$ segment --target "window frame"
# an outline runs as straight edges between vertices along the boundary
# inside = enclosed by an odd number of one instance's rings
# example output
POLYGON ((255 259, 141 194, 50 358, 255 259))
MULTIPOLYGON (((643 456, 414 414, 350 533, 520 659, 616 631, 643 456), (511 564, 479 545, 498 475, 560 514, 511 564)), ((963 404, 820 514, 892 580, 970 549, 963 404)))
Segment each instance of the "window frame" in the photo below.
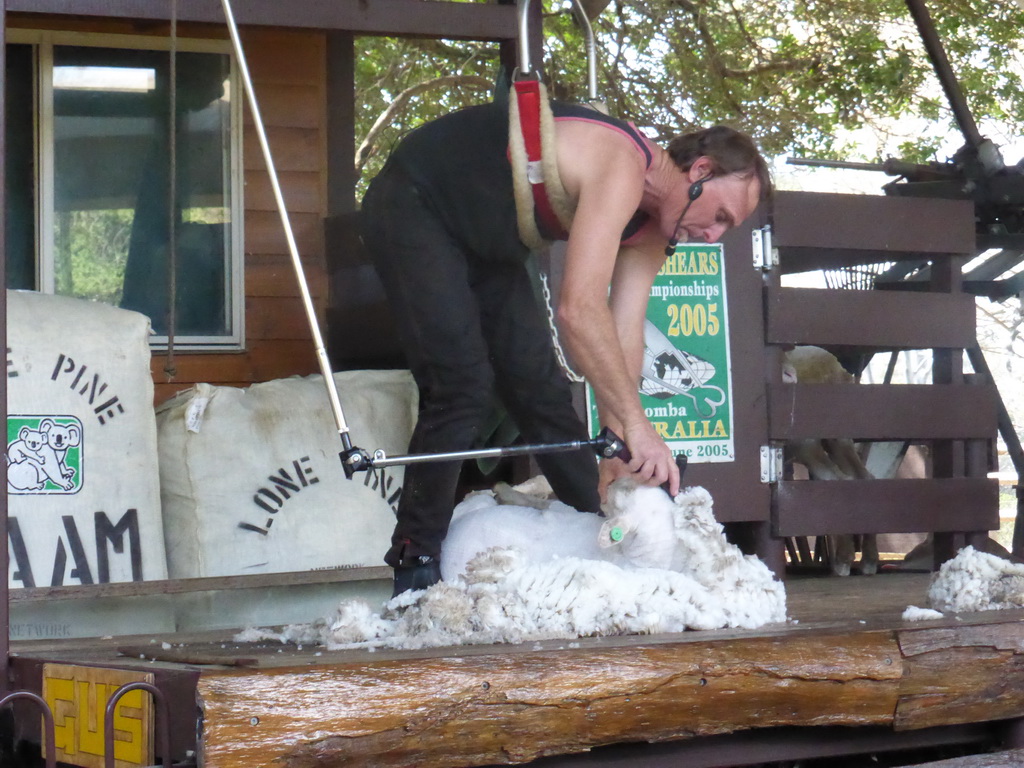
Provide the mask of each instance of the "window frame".
MULTIPOLYGON (((55 285, 54 223, 55 183, 53 88, 53 50, 55 46, 68 46, 159 51, 171 52, 171 41, 164 37, 50 30, 9 29, 6 43, 32 45, 36 52, 34 70, 34 116, 37 171, 35 181, 36 223, 35 281, 39 292, 53 294, 55 285)), ((228 55, 229 66, 230 108, 230 143, 227 179, 230 191, 230 249, 225 249, 225 297, 230 305, 231 333, 217 336, 190 336, 174 334, 175 351, 222 351, 243 350, 245 345, 244 236, 243 93, 241 78, 229 40, 180 38, 176 42, 177 50, 183 53, 211 53, 228 55)), ((169 340, 167 335, 153 335, 150 339, 150 348, 156 352, 168 350, 169 340)))

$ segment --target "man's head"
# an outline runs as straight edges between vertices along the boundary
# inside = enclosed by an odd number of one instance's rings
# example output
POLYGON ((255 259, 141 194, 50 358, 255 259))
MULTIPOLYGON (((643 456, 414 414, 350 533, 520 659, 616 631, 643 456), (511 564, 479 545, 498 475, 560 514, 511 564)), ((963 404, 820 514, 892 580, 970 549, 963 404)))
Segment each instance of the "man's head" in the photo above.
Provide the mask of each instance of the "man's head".
POLYGON ((768 166, 754 143, 747 135, 727 126, 718 125, 706 129, 679 135, 670 141, 667 150, 673 161, 680 170, 687 172, 702 156, 710 161, 710 173, 714 176, 736 175, 756 178, 759 183, 759 202, 770 199, 773 188, 768 166))
POLYGON ((759 202, 769 199, 772 194, 772 183, 767 165, 751 139, 742 133, 726 126, 715 126, 710 128, 678 136, 671 141, 666 151, 686 180, 685 200, 677 204, 680 211, 670 238, 668 254, 681 235, 691 241, 715 241, 729 228, 738 224, 750 214, 759 202), (707 190, 713 190, 714 194, 706 194, 707 190))

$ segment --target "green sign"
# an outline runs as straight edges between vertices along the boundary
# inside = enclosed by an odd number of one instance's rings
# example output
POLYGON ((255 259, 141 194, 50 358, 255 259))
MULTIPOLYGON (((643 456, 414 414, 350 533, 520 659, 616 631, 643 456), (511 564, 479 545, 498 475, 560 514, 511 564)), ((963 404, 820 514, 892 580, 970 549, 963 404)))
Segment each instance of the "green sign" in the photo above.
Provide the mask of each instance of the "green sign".
POLYGON ((75 494, 83 487, 82 444, 83 431, 81 422, 72 415, 10 415, 7 420, 7 461, 8 493, 23 495, 54 495, 75 494))
MULTIPOLYGON (((674 254, 667 258, 651 289, 644 332, 645 350, 639 388, 641 404, 654 427, 676 454, 685 453, 691 463, 734 461, 731 370, 726 292, 722 245, 685 243, 677 245, 674 254)), ((595 436, 600 427, 592 391, 588 387, 588 397, 591 433, 595 436)))

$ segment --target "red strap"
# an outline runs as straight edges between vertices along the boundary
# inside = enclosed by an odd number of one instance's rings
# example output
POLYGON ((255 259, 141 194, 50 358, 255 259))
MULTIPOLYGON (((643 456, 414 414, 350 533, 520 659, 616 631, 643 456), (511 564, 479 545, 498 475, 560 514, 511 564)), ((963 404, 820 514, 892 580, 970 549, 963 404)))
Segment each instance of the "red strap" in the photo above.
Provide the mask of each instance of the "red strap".
MULTIPOLYGON (((519 111, 519 120, 524 142, 528 163, 541 163, 540 97, 539 80, 521 80, 514 83, 519 111)), ((545 236, 557 239, 566 239, 568 235, 551 205, 543 180, 535 182, 530 180, 534 201, 536 214, 545 236)))

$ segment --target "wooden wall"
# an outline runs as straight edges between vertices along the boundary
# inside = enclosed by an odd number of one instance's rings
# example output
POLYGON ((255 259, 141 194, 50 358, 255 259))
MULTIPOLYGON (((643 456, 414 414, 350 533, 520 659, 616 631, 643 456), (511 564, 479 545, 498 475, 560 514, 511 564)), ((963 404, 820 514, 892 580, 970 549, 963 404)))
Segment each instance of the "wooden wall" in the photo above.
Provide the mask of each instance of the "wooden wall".
MULTIPOLYGON (((238 386, 294 375, 306 375, 317 371, 315 352, 251 114, 246 105, 243 144, 245 223, 245 335, 241 352, 175 352, 173 377, 165 372, 167 354, 156 353, 152 360, 156 404, 199 382, 238 386)), ((326 209, 326 33, 252 28, 242 30, 242 40, 278 174, 322 331, 328 298, 323 226, 326 209)), ((8 27, 159 37, 168 37, 168 25, 124 20, 96 21, 70 18, 8 15, 8 27)), ((179 38, 227 39, 227 28, 221 25, 180 25, 179 38)))
MULTIPOLYGON (((315 353, 287 246, 250 110, 246 107, 243 147, 245 219, 245 340, 242 352, 202 353, 174 353, 175 376, 165 374, 166 354, 154 354, 152 365, 157 403, 198 382, 235 386, 317 371, 315 353)), ((326 200, 325 38, 322 34, 266 30, 244 30, 242 36, 257 99, 310 290, 322 327, 327 294, 323 231, 326 200)))

